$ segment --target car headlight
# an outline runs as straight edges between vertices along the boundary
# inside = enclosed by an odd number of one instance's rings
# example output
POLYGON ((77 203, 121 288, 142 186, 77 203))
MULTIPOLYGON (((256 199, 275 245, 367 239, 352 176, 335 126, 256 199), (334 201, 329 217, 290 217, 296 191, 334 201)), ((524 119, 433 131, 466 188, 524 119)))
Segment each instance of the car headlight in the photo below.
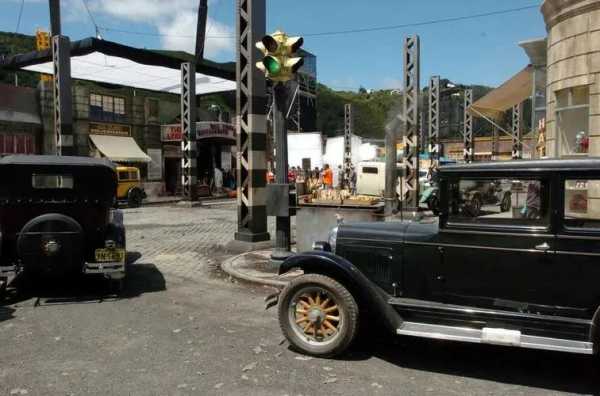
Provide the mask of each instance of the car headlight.
POLYGON ((331 247, 332 254, 333 253, 335 253, 336 249, 336 245, 338 230, 338 226, 337 226, 332 229, 331 230, 328 237, 328 242, 331 247))

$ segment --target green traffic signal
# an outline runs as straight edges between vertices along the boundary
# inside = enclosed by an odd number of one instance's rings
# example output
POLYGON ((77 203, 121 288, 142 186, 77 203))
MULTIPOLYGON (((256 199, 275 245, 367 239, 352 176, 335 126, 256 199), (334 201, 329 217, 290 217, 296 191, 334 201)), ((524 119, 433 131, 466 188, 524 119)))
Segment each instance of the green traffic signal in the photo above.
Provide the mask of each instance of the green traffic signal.
POLYGON ((276 76, 281 70, 281 65, 279 61, 274 57, 269 55, 264 57, 263 61, 262 61, 266 69, 270 75, 276 76))

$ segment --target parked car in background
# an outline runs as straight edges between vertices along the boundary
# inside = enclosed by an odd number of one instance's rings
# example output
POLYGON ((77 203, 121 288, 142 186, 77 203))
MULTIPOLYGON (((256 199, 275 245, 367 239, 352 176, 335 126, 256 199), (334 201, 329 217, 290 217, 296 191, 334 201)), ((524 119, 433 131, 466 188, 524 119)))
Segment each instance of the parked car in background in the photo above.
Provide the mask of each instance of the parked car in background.
POLYGON ((361 321, 384 326, 395 334, 445 340, 491 344, 585 354, 598 354, 600 346, 600 209, 600 158, 566 160, 537 160, 466 164, 441 167, 439 171, 440 211, 439 219, 417 222, 384 222, 341 224, 332 230, 328 241, 315 243, 315 250, 290 256, 280 267, 281 275, 295 268, 303 269, 303 275, 294 278, 270 303, 278 302, 279 322, 285 336, 294 348, 304 353, 317 356, 332 356, 342 353, 355 338, 361 321), (477 211, 465 210, 478 194, 488 204, 477 211), (511 200, 508 211, 501 203, 509 193, 511 200))
POLYGON ((75 274, 103 275, 121 289, 125 273, 126 238, 122 212, 113 208, 117 189, 117 173, 114 165, 109 160, 84 157, 35 156, 9 156, 0 160, 0 175, 3 181, 0 185, 0 256, 4 272, 21 273, 29 279, 44 281, 75 274))
MULTIPOLYGON (((356 191, 358 195, 365 195, 382 196, 385 189, 385 162, 371 161, 364 161, 358 163, 356 167, 357 176, 356 191)), ((401 163, 397 163, 397 176, 398 178, 397 193, 400 196, 401 181, 404 171, 401 163)))
POLYGON ((117 166, 118 184, 116 197, 118 202, 126 205, 131 208, 136 208, 141 206, 142 202, 146 197, 146 195, 141 182, 140 172, 138 168, 126 166, 117 166))

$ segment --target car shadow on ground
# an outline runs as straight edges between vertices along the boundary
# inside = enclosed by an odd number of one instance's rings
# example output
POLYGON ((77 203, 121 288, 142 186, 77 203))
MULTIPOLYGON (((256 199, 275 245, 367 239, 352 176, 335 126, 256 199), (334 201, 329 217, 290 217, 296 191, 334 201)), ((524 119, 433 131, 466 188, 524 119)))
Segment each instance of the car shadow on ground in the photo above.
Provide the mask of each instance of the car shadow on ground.
POLYGON ((600 359, 586 355, 525 349, 510 347, 422 339, 414 337, 396 337, 388 335, 382 336, 358 341, 340 360, 366 360, 375 357, 400 367, 461 377, 474 378, 506 384, 538 388, 553 391, 571 392, 579 394, 587 394, 600 395, 600 359))
POLYGON ((4 303, 8 305, 35 298, 35 305, 51 305, 81 303, 95 303, 113 300, 135 298, 143 294, 157 292, 166 290, 166 283, 163 275, 154 264, 138 262, 142 255, 137 252, 127 252, 127 274, 123 289, 120 293, 108 280, 101 276, 74 275, 69 277, 49 280, 45 279, 32 282, 20 276, 14 281, 14 289, 6 298, 4 303))
POLYGON ((0 323, 7 320, 14 318, 14 315, 15 309, 14 309, 10 307, 0 305, 0 323))

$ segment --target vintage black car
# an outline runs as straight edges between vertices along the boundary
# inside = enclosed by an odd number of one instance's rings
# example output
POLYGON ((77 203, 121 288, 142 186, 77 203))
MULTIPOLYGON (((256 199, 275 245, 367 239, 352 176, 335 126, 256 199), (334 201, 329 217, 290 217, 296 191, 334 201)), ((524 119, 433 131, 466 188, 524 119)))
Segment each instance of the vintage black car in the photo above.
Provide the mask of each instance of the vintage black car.
POLYGON ((82 157, 36 156, 9 156, 0 160, 0 249, 1 267, 5 275, 9 272, 22 273, 28 279, 49 279, 75 273, 100 274, 112 281, 120 288, 125 275, 126 240, 121 210, 113 209, 117 185, 115 166, 108 160, 82 157))
POLYGON ((344 351, 356 335, 360 320, 368 320, 380 327, 381 322, 396 334, 438 339, 492 344, 587 354, 597 353, 600 340, 600 158, 575 160, 536 160, 454 165, 440 168, 440 216, 427 221, 342 224, 332 231, 328 242, 315 243, 316 250, 292 256, 283 263, 279 272, 284 273, 299 267, 305 273, 294 279, 279 295, 279 321, 284 334, 293 346, 304 353, 320 356, 332 356, 344 351), (476 183, 510 184, 510 209, 496 204, 484 207, 475 215, 464 211, 466 193, 476 183))

